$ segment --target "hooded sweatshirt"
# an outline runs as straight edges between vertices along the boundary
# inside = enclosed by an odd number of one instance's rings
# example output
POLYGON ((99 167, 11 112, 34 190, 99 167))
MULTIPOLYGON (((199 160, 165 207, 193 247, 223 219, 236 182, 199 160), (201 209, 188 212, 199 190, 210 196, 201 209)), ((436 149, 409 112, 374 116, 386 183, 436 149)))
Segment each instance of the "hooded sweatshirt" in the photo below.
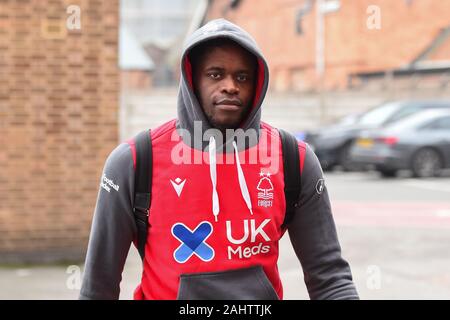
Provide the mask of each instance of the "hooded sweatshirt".
MULTIPOLYGON (((349 265, 342 257, 327 191, 318 159, 306 144, 299 142, 300 166, 302 177, 302 187, 295 214, 287 229, 282 226, 286 207, 284 195, 284 174, 280 138, 276 129, 261 121, 261 106, 268 87, 269 74, 267 64, 260 50, 250 35, 239 27, 223 19, 210 21, 190 36, 185 46, 181 60, 181 78, 178 99, 178 117, 151 131, 153 156, 153 179, 151 191, 152 202, 149 213, 149 226, 141 282, 135 291, 134 299, 283 299, 283 290, 277 266, 279 240, 288 231, 291 242, 303 269, 305 282, 311 299, 357 299, 358 295, 354 286, 349 265), (228 38, 254 55, 257 62, 256 88, 250 111, 237 130, 223 137, 212 129, 194 93, 192 78, 191 49, 200 44, 218 38, 228 38)), ((119 145, 109 156, 103 170, 90 236, 80 299, 115 299, 119 297, 121 276, 130 245, 138 238, 133 213, 136 154, 134 139, 119 145)))

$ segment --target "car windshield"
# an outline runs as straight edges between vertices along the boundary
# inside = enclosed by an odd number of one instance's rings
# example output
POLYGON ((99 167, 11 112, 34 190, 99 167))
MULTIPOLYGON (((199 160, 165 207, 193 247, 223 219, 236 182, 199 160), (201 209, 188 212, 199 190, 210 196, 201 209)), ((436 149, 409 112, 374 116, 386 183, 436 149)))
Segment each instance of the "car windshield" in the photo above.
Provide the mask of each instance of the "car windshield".
POLYGON ((352 125, 358 122, 360 115, 358 114, 352 114, 347 116, 346 116, 340 119, 337 124, 340 125, 344 126, 348 125, 352 125))
POLYGON ((358 123, 362 125, 374 126, 378 126, 382 124, 396 111, 402 106, 398 103, 389 103, 373 109, 362 115, 359 119, 358 123))

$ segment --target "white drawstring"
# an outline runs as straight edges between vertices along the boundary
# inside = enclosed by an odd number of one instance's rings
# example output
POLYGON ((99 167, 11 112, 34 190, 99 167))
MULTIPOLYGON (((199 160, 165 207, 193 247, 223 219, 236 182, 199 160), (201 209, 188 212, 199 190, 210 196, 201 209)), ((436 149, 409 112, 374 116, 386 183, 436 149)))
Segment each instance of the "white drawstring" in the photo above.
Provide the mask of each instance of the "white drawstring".
POLYGON ((240 163, 239 158, 237 146, 235 141, 233 141, 233 144, 235 152, 236 164, 237 164, 238 178, 242 196, 251 214, 252 215, 253 215, 252 208, 252 206, 249 193, 244 174, 243 173, 240 163))
POLYGON ((215 222, 217 222, 220 209, 218 195, 216 186, 217 174, 216 167, 217 163, 216 158, 216 145, 215 138, 211 135, 209 142, 209 147, 210 175, 213 189, 212 196, 212 206, 213 214, 215 218, 215 222))
MULTIPOLYGON (((218 217, 220 210, 219 200, 218 196, 217 187, 217 170, 216 147, 216 143, 215 138, 211 135, 209 142, 209 156, 210 174, 212 185, 212 211, 214 216, 215 222, 218 222, 218 217)), ((245 177, 242 170, 239 158, 237 146, 235 141, 233 141, 234 153, 235 153, 236 163, 241 194, 252 216, 253 214, 251 201, 248 189, 246 182, 245 177)))

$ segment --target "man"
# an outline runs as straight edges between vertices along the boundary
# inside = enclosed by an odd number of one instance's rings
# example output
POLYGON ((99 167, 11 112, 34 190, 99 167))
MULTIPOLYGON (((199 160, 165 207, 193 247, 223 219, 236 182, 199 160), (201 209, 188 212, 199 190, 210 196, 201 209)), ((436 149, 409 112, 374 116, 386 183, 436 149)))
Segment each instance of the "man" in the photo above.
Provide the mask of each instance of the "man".
MULTIPOLYGON (((306 283, 311 299, 358 299, 348 263, 342 258, 327 192, 318 160, 307 144, 299 143, 299 148, 302 185, 295 214, 287 227, 283 225, 286 210, 280 138, 277 130, 260 121, 261 107, 268 85, 268 67, 255 42, 248 33, 228 21, 221 19, 209 22, 190 37, 182 57, 181 79, 178 103, 178 118, 151 131, 153 159, 153 169, 148 233, 143 264, 142 280, 134 295, 136 299, 282 299, 283 293, 277 266, 279 240, 287 230, 296 253, 302 265, 306 283)), ((118 145, 106 161, 93 222, 80 298, 85 299, 115 299, 119 298, 121 274, 131 243, 136 240, 136 225, 133 217, 134 179, 136 148, 134 140, 118 145)))

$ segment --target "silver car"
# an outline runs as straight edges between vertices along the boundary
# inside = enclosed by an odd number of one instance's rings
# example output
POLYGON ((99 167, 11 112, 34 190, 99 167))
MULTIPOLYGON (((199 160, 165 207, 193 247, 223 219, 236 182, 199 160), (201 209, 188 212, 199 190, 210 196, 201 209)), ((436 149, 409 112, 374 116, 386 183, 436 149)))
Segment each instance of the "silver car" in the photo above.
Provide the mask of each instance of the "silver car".
POLYGON ((421 111, 381 129, 375 129, 362 132, 351 148, 350 153, 351 160, 360 165, 372 165, 384 176, 395 176, 399 169, 410 169, 415 177, 426 177, 437 176, 443 168, 450 168, 450 110, 440 109, 421 111))
POLYGON ((355 169, 355 164, 351 160, 349 153, 351 146, 362 131, 377 128, 382 128, 392 124, 422 110, 435 109, 450 109, 450 100, 434 99, 428 99, 426 100, 402 100, 389 102, 385 103, 359 115, 353 115, 353 118, 347 119, 331 126, 322 128, 315 130, 306 132, 303 138, 309 145, 315 148, 315 152, 324 170, 329 170, 338 165, 342 166, 345 171, 355 169))

